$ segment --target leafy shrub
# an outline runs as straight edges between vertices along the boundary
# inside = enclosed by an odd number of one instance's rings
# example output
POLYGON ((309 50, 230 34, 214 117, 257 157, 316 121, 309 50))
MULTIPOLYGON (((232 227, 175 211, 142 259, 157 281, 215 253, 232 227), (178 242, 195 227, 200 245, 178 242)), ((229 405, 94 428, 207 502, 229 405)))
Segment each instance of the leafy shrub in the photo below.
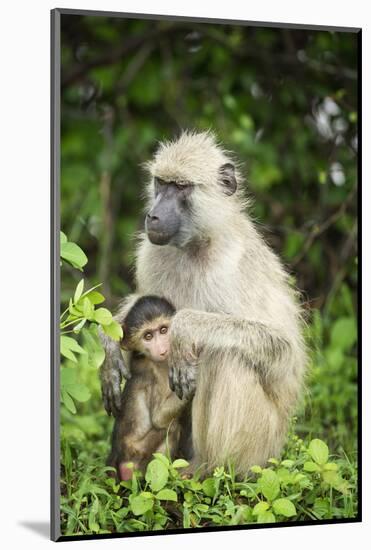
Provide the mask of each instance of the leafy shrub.
MULTIPOLYGON (((84 279, 81 279, 75 289, 73 297, 69 299, 69 305, 62 313, 60 317, 60 352, 64 359, 68 361, 65 366, 61 366, 60 379, 61 401, 72 414, 76 413, 75 401, 84 402, 90 398, 90 392, 87 386, 78 382, 78 371, 70 368, 71 363, 77 366, 79 362, 76 355, 82 356, 87 355, 89 360, 97 369, 104 360, 104 353, 97 337, 96 327, 100 327, 109 336, 115 340, 119 340, 122 336, 122 328, 113 318, 111 313, 108 309, 101 307, 96 310, 96 306, 105 300, 104 296, 96 290, 100 285, 95 286, 84 292, 84 279), (85 342, 85 349, 72 337, 66 334, 80 335, 80 331, 85 342), (86 328, 88 323, 90 327, 86 328)), ((82 271, 84 266, 88 261, 86 255, 78 245, 68 240, 65 234, 61 232, 61 247, 60 251, 61 259, 73 267, 82 271)))
POLYGON ((307 446, 298 436, 292 435, 282 460, 271 458, 268 467, 253 466, 247 478, 238 481, 233 474, 233 469, 216 468, 212 476, 202 480, 196 475, 191 479, 183 479, 181 470, 189 464, 181 458, 172 462, 164 455, 156 452, 144 475, 135 471, 132 480, 119 482, 108 476, 109 467, 103 467, 103 460, 95 460, 86 453, 80 454, 74 446, 65 447, 62 461, 69 484, 63 484, 65 494, 62 498, 62 530, 64 534, 108 533, 112 531, 123 532, 211 526, 222 526, 259 523, 268 523, 355 517, 357 512, 356 495, 356 472, 344 458, 334 457, 329 462, 329 449, 323 441, 318 439, 311 440, 307 446))

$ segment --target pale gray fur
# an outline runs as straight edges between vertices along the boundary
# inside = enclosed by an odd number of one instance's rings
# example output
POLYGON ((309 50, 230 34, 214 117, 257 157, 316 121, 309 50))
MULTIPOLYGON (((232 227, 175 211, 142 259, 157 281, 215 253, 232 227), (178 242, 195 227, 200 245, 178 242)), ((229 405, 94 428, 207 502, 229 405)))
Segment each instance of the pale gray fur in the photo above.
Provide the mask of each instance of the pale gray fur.
MULTIPOLYGON (((193 440, 195 452, 194 466, 206 463, 208 470, 233 460, 237 474, 244 474, 252 464, 264 464, 270 457, 279 455, 285 439, 288 421, 301 393, 306 361, 306 353, 302 335, 302 322, 297 293, 289 284, 288 277, 279 260, 262 239, 245 210, 247 204, 241 193, 241 176, 236 172, 239 189, 233 196, 224 196, 218 184, 218 169, 225 163, 233 162, 229 154, 218 145, 210 132, 200 134, 185 132, 175 141, 161 145, 149 167, 150 175, 173 181, 191 181, 196 185, 192 195, 193 230, 181 248, 152 245, 144 234, 137 249, 136 274, 138 295, 153 294, 164 296, 173 303, 177 311, 171 326, 171 355, 169 360, 176 378, 187 380, 192 393, 192 375, 197 377, 192 413, 193 440), (199 360, 187 374, 187 358, 196 349, 200 353, 199 360)), ((152 177, 147 192, 149 206, 153 196, 152 177)), ((111 342, 105 368, 110 369, 110 355, 114 346, 111 342)), ((121 321, 128 309, 125 305, 116 317, 121 321)))

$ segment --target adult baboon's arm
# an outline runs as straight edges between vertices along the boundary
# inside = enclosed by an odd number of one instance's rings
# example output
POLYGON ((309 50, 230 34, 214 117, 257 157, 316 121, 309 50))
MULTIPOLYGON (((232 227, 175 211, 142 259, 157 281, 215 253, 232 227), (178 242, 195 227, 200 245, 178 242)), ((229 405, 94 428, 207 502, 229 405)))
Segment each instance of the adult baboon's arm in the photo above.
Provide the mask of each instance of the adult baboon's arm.
POLYGON ((199 362, 196 358, 200 349, 205 354, 212 353, 217 362, 218 353, 230 353, 241 357, 241 361, 255 369, 263 385, 269 386, 274 380, 278 380, 284 373, 283 369, 275 368, 283 359, 288 366, 292 350, 289 342, 278 328, 270 326, 263 322, 234 317, 226 314, 212 313, 185 309, 178 312, 173 319, 171 327, 171 354, 169 358, 170 373, 169 378, 171 388, 181 398, 188 398, 195 390, 198 366, 199 362))
POLYGON ((168 396, 159 404, 155 407, 152 413, 152 421, 155 428, 160 429, 167 429, 171 420, 177 418, 184 409, 187 403, 183 400, 179 400, 178 396, 174 392, 168 396))
MULTIPOLYGON (((121 382, 123 378, 128 379, 131 377, 130 370, 130 353, 126 352, 122 352, 119 342, 113 340, 100 330, 99 334, 105 353, 105 359, 100 369, 100 376, 102 395, 104 406, 108 414, 117 416, 120 410, 121 402, 121 382)), ((122 302, 117 313, 113 318, 121 324, 124 320, 126 315, 132 306, 139 297, 137 294, 131 294, 122 302)))

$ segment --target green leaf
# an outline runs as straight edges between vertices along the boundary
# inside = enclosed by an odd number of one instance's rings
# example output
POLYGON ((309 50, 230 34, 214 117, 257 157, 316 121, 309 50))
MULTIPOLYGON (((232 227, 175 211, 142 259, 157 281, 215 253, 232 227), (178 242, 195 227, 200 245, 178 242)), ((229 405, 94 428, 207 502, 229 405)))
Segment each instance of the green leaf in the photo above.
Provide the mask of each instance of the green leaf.
POLYGON ((84 279, 81 279, 77 286, 75 291, 73 300, 75 304, 77 303, 81 296, 83 292, 84 284, 84 279))
POLYGON ((343 350, 348 350, 352 348, 355 343, 357 339, 357 329, 355 319, 352 317, 344 317, 337 320, 334 324, 331 331, 331 346, 335 348, 339 348, 343 350))
POLYGON ((276 521, 276 519, 274 515, 271 511, 265 511, 261 513, 260 513, 257 518, 257 523, 275 523, 276 521))
POLYGON ((61 353, 63 353, 62 348, 64 351, 68 349, 74 352, 82 354, 86 354, 86 351, 77 343, 75 339, 64 335, 62 335, 60 341, 61 339, 61 353))
POLYGON ((294 504, 289 500, 285 498, 281 498, 276 500, 272 504, 274 512, 279 515, 282 515, 286 517, 291 517, 296 515, 296 509, 294 504))
POLYGON ((331 471, 327 471, 329 472, 323 472, 323 480, 330 485, 334 486, 339 483, 340 479, 340 478, 337 472, 331 471))
POLYGON ((337 471, 339 467, 338 466, 336 463, 326 463, 323 468, 326 471, 337 471))
POLYGON ((265 501, 261 501, 254 506, 252 514, 254 515, 258 515, 268 510, 270 507, 269 503, 268 503, 265 501))
POLYGON ((250 469, 253 473, 258 474, 262 472, 262 470, 261 466, 257 465, 253 465, 250 469))
POLYGON ((162 462, 168 469, 168 467, 170 464, 170 462, 168 458, 163 454, 159 452, 155 452, 157 453, 153 453, 153 457, 157 459, 162 462))
POLYGON ((311 461, 308 461, 304 463, 303 469, 308 472, 317 472, 321 470, 321 468, 315 462, 311 461))
POLYGON ((172 464, 173 467, 176 468, 183 468, 189 466, 189 462, 183 459, 176 459, 172 464))
POLYGON ((205 513, 209 511, 209 506, 206 504, 196 504, 194 507, 194 511, 200 512, 201 513, 205 513))
POLYGON ((83 316, 87 319, 92 320, 92 319, 94 315, 94 307, 88 297, 84 297, 82 301, 82 310, 83 316))
POLYGON ((286 485, 292 482, 293 478, 293 474, 287 469, 283 467, 280 467, 276 472, 279 479, 280 483, 286 484, 286 485))
POLYGON ((121 326, 117 321, 113 320, 112 321, 111 323, 107 325, 103 324, 102 327, 104 332, 111 338, 116 341, 120 341, 123 336, 123 331, 121 326))
POLYGON ((60 373, 60 378, 61 386, 73 384, 75 384, 77 379, 77 373, 75 368, 68 368, 62 367, 60 373))
POLYGON ((281 465, 286 468, 290 468, 289 469, 293 467, 294 463, 294 461, 289 459, 286 459, 281 462, 281 465))
MULTIPOLYGON (((151 492, 147 491, 142 491, 140 494, 140 496, 146 499, 153 499, 154 497, 154 496, 151 492)), ((133 464, 132 462, 131 464, 133 464)))
MULTIPOLYGON (((64 347, 61 342, 60 352, 63 356, 72 361, 76 363, 77 363, 77 361, 76 357, 69 349, 64 347)), ((62 335, 61 338, 63 337, 62 335)))
POLYGON ((196 480, 194 479, 195 478, 191 479, 189 483, 192 490, 197 491, 201 490, 202 489, 202 485, 200 481, 196 480))
POLYGON ((273 471, 268 469, 264 469, 261 477, 258 481, 259 486, 262 493, 266 498, 270 501, 274 500, 277 496, 279 492, 280 488, 279 480, 277 474, 273 471))
POLYGON ((326 349, 324 353, 326 360, 330 367, 334 369, 339 369, 343 363, 345 358, 345 356, 343 350, 339 348, 333 348, 329 347, 331 348, 326 349))
POLYGON ((313 439, 310 443, 308 448, 308 452, 314 461, 319 465, 323 465, 327 462, 329 454, 328 446, 322 440, 318 439, 313 439))
POLYGON ((98 324, 105 325, 109 325, 111 324, 113 320, 112 315, 108 309, 104 308, 98 308, 94 313, 94 319, 98 324))
POLYGON ((344 494, 348 494, 349 490, 349 486, 348 482, 341 477, 338 472, 334 471, 324 471, 322 475, 323 477, 324 482, 329 484, 332 488, 333 487, 338 491, 344 494))
POLYGON ((67 241, 67 237, 61 230, 60 232, 60 244, 68 242, 67 241))
POLYGON ((165 500, 177 502, 177 495, 175 491, 170 489, 162 489, 162 490, 158 492, 155 496, 157 499, 161 500, 165 500))
POLYGON ((62 242, 61 245, 61 249, 60 254, 63 259, 69 263, 74 267, 81 269, 88 261, 87 257, 80 247, 74 243, 70 242, 62 242))
POLYGON ((240 505, 236 507, 236 512, 232 518, 230 524, 233 525, 242 525, 253 522, 252 510, 250 506, 246 505, 240 505))
POLYGON ((105 302, 105 297, 100 293, 96 291, 90 291, 92 292, 85 293, 85 295, 93 305, 96 305, 102 303, 104 300, 105 302))
POLYGON ((80 402, 86 402, 91 396, 90 389, 89 391, 88 387, 82 384, 71 384, 69 385, 65 385, 64 388, 73 398, 80 402))
POLYGON ((76 408, 72 398, 70 396, 66 391, 62 389, 61 392, 61 398, 62 402, 71 413, 74 414, 76 413, 76 408))
POLYGON ((308 487, 311 483, 310 478, 304 474, 302 473, 298 473, 294 475, 293 482, 294 484, 298 484, 301 488, 304 487, 308 487))
POLYGON ((149 463, 146 470, 145 479, 150 486, 152 491, 156 492, 162 489, 167 483, 169 474, 168 469, 164 463, 160 460, 156 458, 149 463))
POLYGON ((76 317, 81 317, 81 312, 75 307, 73 303, 72 298, 70 298, 69 303, 69 308, 68 306, 69 312, 70 314, 76 317))
POLYGON ((313 507, 313 511, 318 518, 322 518, 323 517, 327 514, 329 513, 329 501, 321 498, 316 498, 313 507))
POLYGON ((202 483, 202 489, 204 493, 205 494, 209 497, 214 497, 216 493, 215 479, 213 478, 206 478, 202 483))
POLYGON ((73 327, 73 332, 76 334, 78 334, 81 329, 82 329, 85 324, 87 320, 88 319, 82 319, 80 322, 73 327))
POLYGON ((96 351, 89 353, 88 362, 89 366, 93 368, 97 369, 103 364, 105 357, 105 355, 104 350, 96 350, 96 351))
POLYGON ((138 495, 130 495, 129 500, 132 512, 136 516, 141 516, 146 512, 152 509, 154 504, 154 500, 144 497, 140 494, 138 495))
POLYGON ((191 524, 190 521, 190 513, 188 509, 189 508, 184 507, 183 510, 183 527, 185 528, 189 528, 191 524))
POLYGON ((95 498, 90 508, 88 517, 88 521, 89 529, 94 532, 98 532, 96 531, 99 530, 99 525, 96 523, 95 518, 98 512, 99 506, 99 499, 95 498))

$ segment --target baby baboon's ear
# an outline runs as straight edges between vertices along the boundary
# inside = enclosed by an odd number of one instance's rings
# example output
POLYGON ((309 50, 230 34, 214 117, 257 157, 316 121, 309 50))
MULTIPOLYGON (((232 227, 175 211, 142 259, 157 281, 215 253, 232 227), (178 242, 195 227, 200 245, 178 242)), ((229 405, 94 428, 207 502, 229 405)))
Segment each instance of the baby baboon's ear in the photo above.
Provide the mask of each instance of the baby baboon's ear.
POLYGON ((236 191, 237 187, 237 181, 235 175, 235 169, 233 164, 229 163, 226 163, 219 167, 219 181, 222 187, 224 193, 229 196, 233 195, 236 191))
POLYGON ((127 327, 126 329, 125 323, 122 324, 123 336, 121 340, 120 339, 120 344, 121 348, 125 350, 125 351, 129 351, 128 345, 129 347, 129 341, 127 327))

